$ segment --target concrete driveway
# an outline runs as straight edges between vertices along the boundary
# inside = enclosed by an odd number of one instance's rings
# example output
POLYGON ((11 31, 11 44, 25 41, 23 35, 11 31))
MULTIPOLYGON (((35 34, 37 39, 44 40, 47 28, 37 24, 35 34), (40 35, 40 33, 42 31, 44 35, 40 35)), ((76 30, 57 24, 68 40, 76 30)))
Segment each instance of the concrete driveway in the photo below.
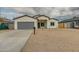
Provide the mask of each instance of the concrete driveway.
POLYGON ((16 52, 21 51, 21 50, 29 37, 31 35, 32 31, 33 30, 9 30, 11 31, 1 32, 0 35, 0 52, 16 52))

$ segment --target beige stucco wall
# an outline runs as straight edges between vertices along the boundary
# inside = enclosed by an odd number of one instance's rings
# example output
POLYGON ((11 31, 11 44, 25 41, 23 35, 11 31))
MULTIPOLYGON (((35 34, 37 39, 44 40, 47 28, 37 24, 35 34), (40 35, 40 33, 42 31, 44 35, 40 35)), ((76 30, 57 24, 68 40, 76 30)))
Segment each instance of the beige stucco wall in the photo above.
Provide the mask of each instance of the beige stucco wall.
POLYGON ((65 28, 70 28, 70 23, 64 23, 65 28))
POLYGON ((71 28, 70 24, 72 23, 70 22, 66 22, 68 23, 64 23, 65 28, 71 28))
POLYGON ((40 16, 42 17, 38 17, 37 19, 42 20, 49 20, 49 18, 44 16, 40 16))
POLYGON ((49 19, 51 20, 48 20, 47 24, 47 28, 58 28, 58 21, 53 19, 49 19), (54 22, 55 25, 53 26, 50 25, 51 22, 54 22))
POLYGON ((14 24, 10 24, 8 25, 9 29, 14 29, 14 24))

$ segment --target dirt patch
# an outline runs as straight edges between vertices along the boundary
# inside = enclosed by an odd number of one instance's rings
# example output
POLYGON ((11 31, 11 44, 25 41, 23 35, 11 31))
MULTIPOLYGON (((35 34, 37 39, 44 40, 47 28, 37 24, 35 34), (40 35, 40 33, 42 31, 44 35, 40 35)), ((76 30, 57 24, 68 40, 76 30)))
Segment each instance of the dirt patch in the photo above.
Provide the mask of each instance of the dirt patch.
POLYGON ((39 30, 37 30, 35 35, 32 34, 31 36, 25 45, 22 51, 25 52, 72 52, 79 51, 79 30, 73 29, 42 29, 44 30, 41 29, 39 30))

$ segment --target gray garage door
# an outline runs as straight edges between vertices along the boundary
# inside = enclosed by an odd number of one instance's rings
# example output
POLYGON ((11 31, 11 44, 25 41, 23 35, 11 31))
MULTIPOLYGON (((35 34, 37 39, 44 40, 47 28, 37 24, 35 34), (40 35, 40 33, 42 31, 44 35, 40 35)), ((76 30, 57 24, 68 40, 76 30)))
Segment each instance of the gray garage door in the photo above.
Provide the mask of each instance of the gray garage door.
POLYGON ((34 22, 18 22, 18 29, 33 29, 34 25, 34 22))

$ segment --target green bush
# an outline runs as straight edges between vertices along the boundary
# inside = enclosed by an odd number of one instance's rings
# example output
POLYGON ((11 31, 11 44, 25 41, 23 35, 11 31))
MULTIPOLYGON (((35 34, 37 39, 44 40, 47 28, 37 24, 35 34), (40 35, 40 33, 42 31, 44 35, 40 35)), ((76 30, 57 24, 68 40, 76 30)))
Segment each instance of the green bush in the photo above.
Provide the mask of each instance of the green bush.
POLYGON ((4 23, 3 23, 1 24, 0 25, 0 30, 4 29, 8 29, 8 25, 4 23))

